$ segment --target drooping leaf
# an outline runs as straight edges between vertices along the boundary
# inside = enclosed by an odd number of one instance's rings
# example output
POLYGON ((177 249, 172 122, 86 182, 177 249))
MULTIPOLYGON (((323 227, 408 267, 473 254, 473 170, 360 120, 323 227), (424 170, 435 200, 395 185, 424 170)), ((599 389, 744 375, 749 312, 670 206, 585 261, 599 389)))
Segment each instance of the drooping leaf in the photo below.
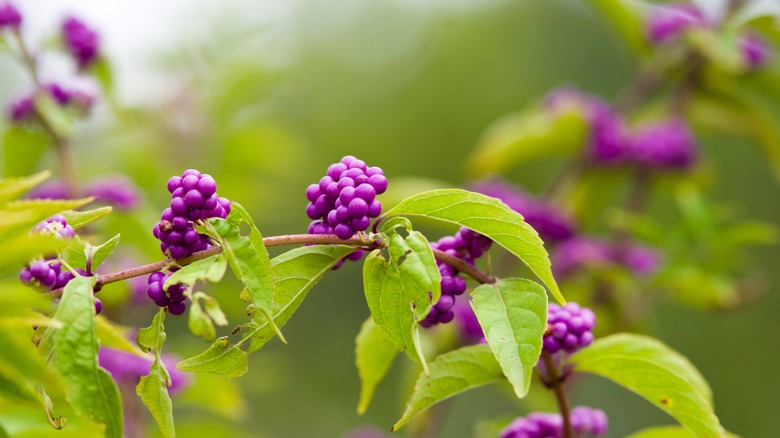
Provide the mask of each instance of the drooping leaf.
POLYGON ((28 190, 37 186, 47 179, 51 176, 51 172, 47 170, 25 177, 7 178, 0 180, 0 203, 10 201, 16 199, 28 190))
POLYGON ((592 345, 572 356, 570 361, 575 364, 575 371, 600 375, 640 395, 675 418, 684 427, 698 436, 714 437, 723 435, 723 430, 713 410, 710 390, 700 373, 681 355, 658 341, 644 336, 629 334, 618 334, 596 340, 592 345))
POLYGON ((500 367, 489 347, 485 345, 475 345, 461 348, 438 356, 429 366, 429 374, 422 373, 417 381, 412 395, 407 403, 405 412, 391 430, 397 430, 418 414, 437 403, 467 390, 487 384, 501 379, 503 375, 500 367))
POLYGON ((430 309, 430 302, 427 295, 427 291, 422 291, 411 285, 402 281, 396 265, 384 259, 380 250, 375 250, 364 260, 363 275, 364 290, 369 308, 376 324, 383 329, 388 336, 397 346, 401 350, 406 352, 412 359, 421 363, 427 372, 427 366, 420 343, 418 322, 415 316, 415 303, 419 303, 419 307, 430 309))
POLYGON ((543 243, 534 229, 524 221, 523 217, 495 198, 462 190, 451 189, 426 192, 409 198, 387 212, 384 218, 389 219, 395 216, 416 217, 424 217, 446 221, 464 226, 490 238, 522 260, 542 281, 558 302, 565 305, 565 301, 552 275, 549 259, 543 243))
POLYGON ((362 325, 356 340, 356 364, 361 382, 361 391, 357 411, 361 415, 367 410, 377 386, 388 372, 398 351, 394 342, 388 338, 384 331, 376 325, 370 316, 362 325))
POLYGON ((172 412, 172 402, 167 389, 169 378, 167 371, 159 358, 152 364, 149 374, 141 377, 140 381, 136 388, 136 392, 149 410, 159 427, 161 432, 164 437, 175 437, 175 433, 174 422, 172 412))
MULTIPOLYGON (((18 176, 27 175, 35 170, 39 162, 51 140, 45 133, 28 129, 20 126, 12 126, 5 133, 3 140, 4 175, 9 176, 18 176)), ((0 193, 0 202, 7 200, 0 193)))
POLYGON ((177 366, 179 370, 191 372, 216 374, 232 378, 239 377, 246 373, 247 369, 248 357, 247 352, 241 349, 240 344, 230 345, 230 340, 226 337, 222 337, 214 341, 210 347, 204 352, 194 357, 179 362, 177 366))
POLYGON ((196 261, 181 268, 170 276, 163 285, 165 289, 174 284, 180 284, 192 285, 200 281, 206 281, 216 283, 220 281, 224 275, 227 265, 227 261, 223 253, 218 255, 196 261))
POLYGON ((196 336, 203 337, 205 341, 210 342, 216 337, 216 330, 210 317, 206 314, 201 306, 201 300, 197 299, 193 299, 189 307, 189 312, 188 327, 192 334, 196 336))
POLYGON ((543 287, 532 281, 521 279, 505 279, 492 284, 483 284, 473 291, 471 304, 483 330, 487 341, 508 380, 513 386, 517 398, 523 398, 529 389, 534 368, 541 352, 542 340, 547 324, 547 296, 543 287))
POLYGON ((108 215, 112 212, 113 208, 114 207, 108 206, 98 208, 82 212, 80 211, 69 210, 61 212, 61 213, 65 218, 68 224, 75 229, 78 229, 102 218, 108 215))
POLYGON ((557 115, 550 114, 534 107, 531 111, 510 114, 493 123, 482 136, 475 150, 468 160, 471 173, 477 176, 504 172, 514 166, 535 158, 552 155, 570 155, 582 146, 587 130, 587 125, 582 115, 573 111, 557 115))
MULTIPOLYGON (((300 305, 314 285, 342 259, 356 250, 352 247, 337 245, 316 245, 296 248, 275 257, 272 261, 272 270, 275 283, 274 308, 273 317, 278 327, 283 327, 300 305)), ((275 332, 264 320, 255 320, 251 326, 249 332, 244 335, 244 342, 249 341, 248 353, 259 350, 272 338, 275 332)))
POLYGON ((76 411, 92 418, 98 422, 106 424, 106 436, 110 438, 122 438, 122 405, 119 390, 109 374, 97 365, 98 345, 95 324, 93 289, 96 279, 92 277, 77 277, 69 282, 65 288, 58 308, 55 314, 55 319, 63 323, 63 328, 54 330, 53 337, 56 357, 54 363, 64 382, 67 397, 76 411))
POLYGON ((645 35, 645 18, 642 10, 637 7, 642 2, 635 2, 628 0, 588 0, 587 3, 601 15, 614 27, 622 41, 634 52, 638 54, 645 54, 649 49, 648 43, 645 35))
POLYGON ((273 320, 274 279, 272 275, 270 258, 268 252, 263 243, 262 236, 249 215, 241 205, 234 202, 231 207, 231 211, 226 220, 216 219, 211 219, 209 223, 220 237, 227 259, 234 273, 244 285, 250 296, 255 310, 265 317, 280 338, 284 339, 273 320), (250 229, 247 237, 241 234, 241 223, 246 223, 250 229))
POLYGON ((150 327, 142 328, 137 335, 137 344, 145 351, 152 350, 156 356, 148 375, 142 376, 136 388, 136 392, 152 415, 159 427, 163 435, 167 438, 175 437, 175 430, 172 409, 172 404, 168 390, 170 383, 170 376, 161 357, 162 348, 166 338, 164 323, 166 310, 161 308, 155 316, 150 327))

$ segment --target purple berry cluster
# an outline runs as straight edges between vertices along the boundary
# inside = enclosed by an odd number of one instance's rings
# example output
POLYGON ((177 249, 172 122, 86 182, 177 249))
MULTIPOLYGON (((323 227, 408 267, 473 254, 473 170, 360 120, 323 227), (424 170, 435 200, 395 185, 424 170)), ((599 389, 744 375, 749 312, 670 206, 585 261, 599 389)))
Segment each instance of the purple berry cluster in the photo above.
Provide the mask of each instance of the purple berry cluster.
MULTIPOLYGON (((501 431, 500 438, 563 438, 563 421, 560 414, 544 413, 535 412, 525 417, 516 418, 511 424, 501 431)), ((608 422, 606 414, 601 410, 584 406, 578 406, 571 410, 569 418, 575 436, 582 437, 587 436, 597 438, 605 435, 608 428, 608 422)))
MULTIPOLYGON (((94 105, 95 99, 94 95, 88 92, 78 89, 68 88, 56 83, 50 83, 42 87, 44 92, 58 105, 61 107, 74 110, 81 115, 88 115, 94 105)), ((7 116, 9 120, 14 123, 23 123, 32 122, 36 120, 35 96, 33 92, 10 103, 7 110, 7 116)))
POLYGON ((66 48, 78 65, 79 69, 84 70, 91 66, 100 57, 100 38, 98 33, 89 27, 82 21, 74 17, 67 17, 63 22, 61 28, 63 40, 66 48))
MULTIPOLYGON (((71 272, 61 266, 61 264, 52 260, 40 260, 34 262, 22 270, 20 274, 20 280, 25 284, 46 291, 53 290, 64 287, 71 280, 76 277, 71 272)), ((87 275, 86 271, 79 269, 75 269, 82 277, 87 275)))
POLYGON ((548 308, 548 326, 543 339, 543 351, 550 354, 554 354, 563 351, 567 353, 573 353, 591 344, 594 339, 592 331, 595 326, 596 320, 595 314, 589 309, 581 307, 577 303, 569 302, 563 307, 551 303, 548 308))
POLYGON ((657 7, 654 11, 648 18, 646 25, 648 39, 654 44, 661 44, 669 42, 675 39, 688 29, 695 27, 708 27, 712 24, 696 6, 689 4, 670 4, 657 7))
MULTIPOLYGON (((133 387, 137 385, 141 377, 148 375, 154 359, 152 355, 145 357, 139 356, 135 354, 108 347, 102 346, 99 351, 98 356, 99 365, 110 373, 112 377, 116 382, 133 387)), ((168 392, 172 394, 178 392, 190 385, 191 380, 187 373, 179 370, 175 366, 179 358, 167 355, 163 355, 162 360, 166 367, 170 376, 170 381, 171 385, 167 388, 168 392)))
POLYGON ((0 30, 7 28, 14 29, 18 29, 22 22, 22 17, 19 11, 12 3, 5 3, 0 4, 0 30))
MULTIPOLYGON (((53 258, 35 261, 22 269, 19 276, 23 284, 45 291, 50 291, 64 287, 76 276, 53 258)), ((69 240, 75 237, 75 232, 62 215, 57 214, 39 223, 33 228, 32 233, 42 235, 51 235, 59 239, 69 240)), ((95 310, 98 315, 102 309, 102 302, 95 297, 95 310)), ((74 269, 81 277, 89 275, 84 269, 74 269)))
MULTIPOLYGON (((657 7, 647 20, 646 25, 647 38, 653 45, 660 45, 674 42, 689 29, 714 29, 714 23, 699 9, 695 5, 687 4, 670 4, 657 7)), ((769 43, 754 32, 747 31, 739 37, 739 48, 745 66, 750 69, 756 69, 765 65, 770 55, 769 43)))
POLYGON ((382 207, 376 196, 386 192, 388 185, 388 181, 380 167, 368 167, 365 162, 352 156, 345 156, 339 162, 329 166, 326 176, 322 177, 318 184, 311 184, 305 192, 309 203, 305 211, 309 218, 313 220, 308 229, 309 234, 335 234, 341 239, 349 239, 357 233, 368 230, 371 220, 381 215, 382 207))
POLYGON ((161 241, 161 249, 163 253, 168 253, 172 258, 177 259, 186 257, 197 251, 201 251, 211 247, 210 239, 206 236, 198 233, 194 227, 195 222, 201 221, 214 217, 225 218, 230 211, 230 200, 218 197, 216 181, 209 174, 202 174, 196 170, 190 169, 183 173, 181 177, 177 176, 171 177, 166 185, 172 197, 169 208, 164 210, 161 216, 161 220, 153 227, 153 235, 161 241))
MULTIPOLYGON (((447 323, 453 320, 455 316, 454 307, 456 300, 456 296, 461 295, 467 290, 466 280, 461 277, 456 269, 445 263, 437 261, 438 268, 441 274, 441 295, 438 302, 434 305, 428 315, 420 322, 421 326, 428 328, 441 323, 447 323)), ((482 256, 490 247, 492 243, 490 239, 464 227, 459 230, 454 236, 446 236, 431 244, 431 248, 439 250, 451 256, 456 257, 468 263, 473 265, 476 259, 482 256)))
POLYGON ((169 286, 167 292, 163 288, 163 283, 178 269, 171 268, 169 273, 165 274, 162 272, 156 272, 150 275, 148 279, 147 295, 151 299, 160 307, 168 307, 168 311, 173 315, 182 315, 186 309, 186 298, 185 294, 187 287, 183 284, 177 284, 169 286))
POLYGON ((52 235, 57 238, 68 240, 75 237, 75 231, 67 222, 64 216, 57 214, 39 223, 34 227, 32 232, 35 234, 46 235, 52 235))
POLYGON ((638 126, 632 137, 631 153, 633 161, 638 165, 646 168, 667 169, 687 169, 696 161, 696 141, 684 120, 677 118, 673 118, 656 122, 642 124, 638 126))
POLYGON ((683 119, 674 118, 642 123, 629 129, 622 117, 618 114, 603 100, 583 93, 571 87, 565 87, 551 92, 545 100, 545 108, 553 114, 558 114, 565 109, 573 108, 582 112, 590 127, 589 137, 587 143, 587 155, 592 163, 598 165, 631 165, 641 168, 657 170, 687 170, 695 163, 697 155, 696 150, 696 139, 683 119))
MULTIPOLYGON (((141 195, 137 186, 127 176, 119 174, 98 177, 90 180, 86 184, 84 191, 85 195, 97 197, 95 202, 110 205, 120 210, 133 210, 139 206, 141 201, 141 195)), ((30 199, 69 199, 67 187, 63 181, 54 179, 46 182, 29 191, 26 197, 30 199)))
POLYGON ((551 259, 554 275, 558 280, 570 277, 585 268, 606 268, 614 266, 622 267, 637 275, 650 275, 657 271, 661 263, 661 256, 656 250, 635 242, 623 243, 618 244, 590 237, 575 237, 556 246, 552 252, 551 259))
POLYGON ((576 227, 572 218, 565 214, 549 203, 531 196, 515 185, 501 179, 494 178, 473 184, 470 188, 473 191, 496 198, 515 211, 523 215, 526 222, 536 230, 545 243, 554 244, 569 239, 574 235, 576 227))

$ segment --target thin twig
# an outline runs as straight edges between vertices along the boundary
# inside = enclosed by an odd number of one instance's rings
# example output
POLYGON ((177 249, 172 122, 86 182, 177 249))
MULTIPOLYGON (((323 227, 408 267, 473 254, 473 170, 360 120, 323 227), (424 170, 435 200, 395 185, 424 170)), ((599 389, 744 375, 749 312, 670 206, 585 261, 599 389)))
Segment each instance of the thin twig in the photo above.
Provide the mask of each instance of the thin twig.
MULTIPOLYGON (((190 256, 176 260, 168 259, 108 274, 98 275, 97 284, 101 286, 112 283, 161 271, 171 266, 183 266, 214 256, 223 252, 223 247, 216 247, 195 253, 190 256)), ((355 237, 344 240, 335 235, 322 235, 298 234, 267 237, 262 240, 266 247, 309 244, 320 245, 329 245, 334 244, 351 246, 371 250, 385 247, 384 241, 376 240, 372 241, 361 237, 355 237)), ((494 283, 495 279, 460 259, 448 255, 438 250, 433 250, 435 257, 439 260, 468 275, 480 283, 494 283)), ((59 288, 47 293, 52 296, 61 296, 63 288, 59 288)))
POLYGON ((546 352, 542 352, 541 357, 544 363, 549 380, 549 384, 554 391, 563 422, 563 438, 574 438, 571 422, 569 405, 563 386, 563 382, 556 366, 554 363, 550 354, 546 352))

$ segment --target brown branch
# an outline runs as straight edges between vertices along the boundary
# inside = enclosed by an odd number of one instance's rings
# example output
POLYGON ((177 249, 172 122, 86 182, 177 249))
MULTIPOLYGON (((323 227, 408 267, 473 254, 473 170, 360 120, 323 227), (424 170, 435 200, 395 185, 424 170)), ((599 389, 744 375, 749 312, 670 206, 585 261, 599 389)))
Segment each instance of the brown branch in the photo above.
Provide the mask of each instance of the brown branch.
POLYGON ((563 382, 556 366, 554 363, 550 354, 546 352, 542 352, 541 356, 549 379, 549 385, 551 386, 555 393, 560 412, 563 422, 563 438, 574 438, 571 422, 569 405, 563 386, 563 382))
MULTIPOLYGON (((194 253, 190 256, 176 260, 168 259, 108 274, 98 275, 97 284, 100 286, 161 271, 171 266, 183 266, 223 253, 223 247, 215 247, 210 249, 194 253)), ((355 237, 344 240, 339 238, 335 235, 323 235, 298 234, 294 235, 273 236, 264 238, 263 242, 266 247, 309 244, 329 245, 334 244, 351 246, 371 250, 385 247, 384 241, 376 240, 372 241, 361 237, 355 237)), ((480 283, 494 283, 495 279, 460 259, 448 255, 438 250, 433 250, 435 257, 439 260, 468 275, 480 283)), ((63 288, 59 288, 47 293, 51 296, 61 296, 63 288)))

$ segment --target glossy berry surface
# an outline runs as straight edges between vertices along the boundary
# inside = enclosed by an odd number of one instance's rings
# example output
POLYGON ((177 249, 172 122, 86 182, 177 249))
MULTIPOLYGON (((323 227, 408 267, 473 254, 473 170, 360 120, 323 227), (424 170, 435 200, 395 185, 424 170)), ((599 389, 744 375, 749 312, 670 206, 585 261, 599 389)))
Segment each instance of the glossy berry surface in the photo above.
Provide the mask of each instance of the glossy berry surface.
POLYGON ((161 219, 153 228, 154 237, 161 241, 161 251, 174 259, 180 259, 191 255, 195 252, 205 250, 212 247, 211 239, 195 231, 195 224, 210 218, 226 218, 230 212, 231 204, 229 200, 217 194, 217 185, 215 179, 207 174, 202 174, 194 169, 188 169, 180 176, 172 176, 167 183, 167 188, 171 195, 171 200, 169 208, 165 209, 161 215, 161 219))
MULTIPOLYGON (((559 414, 537 412, 516 419, 499 434, 500 438, 563 438, 563 420, 559 414)), ((603 411, 585 406, 577 406, 570 413, 570 420, 573 431, 577 437, 590 437, 597 438, 605 435, 608 428, 607 416, 603 411)))
MULTIPOLYGON (((428 328, 438 324, 447 323, 455 319, 455 312, 453 308, 456 302, 456 297, 463 294, 467 288, 467 283, 455 268, 441 261, 436 261, 441 275, 441 295, 439 300, 432 308, 428 315, 420 322, 421 326, 428 328)), ((454 236, 446 236, 437 241, 431 243, 431 248, 442 251, 465 262, 473 265, 475 260, 483 255, 490 247, 492 243, 490 239, 464 227, 459 230, 454 236)))
POLYGON ((169 286, 167 292, 163 287, 165 281, 178 269, 171 268, 169 273, 158 272, 152 273, 148 278, 147 296, 159 307, 167 307, 170 314, 175 315, 182 315, 186 309, 186 298, 185 294, 187 287, 182 284, 176 284, 169 286))
POLYGON ((548 308, 548 326, 543 339, 543 351, 550 354, 554 354, 560 352, 573 353, 591 344, 594 339, 592 331, 595 326, 596 320, 595 314, 589 309, 581 307, 577 303, 569 302, 564 307, 551 303, 548 308))

